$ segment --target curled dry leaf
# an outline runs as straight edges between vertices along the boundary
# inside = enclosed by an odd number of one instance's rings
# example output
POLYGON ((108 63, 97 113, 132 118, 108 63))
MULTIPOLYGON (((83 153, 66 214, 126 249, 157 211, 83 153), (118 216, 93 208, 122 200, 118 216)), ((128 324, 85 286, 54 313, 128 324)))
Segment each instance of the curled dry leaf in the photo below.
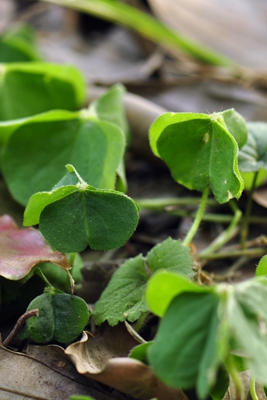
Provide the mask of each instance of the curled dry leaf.
POLYGON ((159 400, 186 400, 187 398, 183 392, 166 386, 158 380, 150 368, 142 362, 127 357, 131 349, 139 343, 128 333, 123 323, 113 327, 103 324, 98 330, 94 338, 85 332, 81 340, 68 346, 65 352, 71 359, 79 373, 84 375, 89 378, 105 384, 131 396, 136 399, 147 400, 155 397, 159 400))
POLYGON ((20 229, 11 217, 7 215, 0 216, 0 251, 1 255, 0 264, 0 275, 11 280, 17 280, 21 279, 27 275, 35 265, 44 262, 50 262, 66 270, 67 270, 71 267, 65 255, 57 251, 54 252, 48 245, 41 234, 36 229, 32 228, 20 229))

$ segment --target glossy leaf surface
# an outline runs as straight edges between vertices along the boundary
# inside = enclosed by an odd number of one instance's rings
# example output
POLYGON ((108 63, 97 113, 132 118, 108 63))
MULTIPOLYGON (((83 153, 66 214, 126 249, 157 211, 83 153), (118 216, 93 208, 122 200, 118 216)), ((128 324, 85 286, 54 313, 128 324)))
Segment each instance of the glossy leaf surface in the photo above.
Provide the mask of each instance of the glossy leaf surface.
POLYGON ((146 293, 146 301, 150 310, 155 314, 161 317, 164 315, 169 305, 175 296, 183 292, 187 291, 199 293, 206 293, 214 290, 211 288, 203 287, 198 285, 186 278, 186 276, 182 276, 178 274, 173 271, 162 270, 155 274, 151 279, 148 285, 146 293))
POLYGON ((192 262, 188 247, 181 244, 181 242, 169 238, 157 245, 144 257, 140 255, 134 258, 128 260, 114 273, 108 286, 104 291, 96 304, 93 312, 98 325, 107 320, 110 325, 115 325, 120 321, 128 320, 132 322, 138 319, 142 313, 147 312, 148 308, 145 297, 146 288, 151 275, 159 270, 166 269, 170 271, 176 271, 187 276, 192 276, 192 262))
POLYGON ((45 241, 42 235, 36 230, 32 228, 23 229, 19 229, 15 222, 9 216, 5 215, 0 218, 0 251, 1 255, 0 264, 0 275, 11 280, 19 280, 26 276, 36 264, 39 264, 46 261, 57 265, 65 270, 72 268, 65 255, 61 253, 52 251, 45 241))
POLYGON ((242 146, 246 140, 246 132, 242 118, 232 110, 228 110, 228 113, 218 113, 210 115, 204 114, 182 113, 168 113, 161 116, 155 121, 150 130, 150 144, 153 152, 164 160, 170 169, 175 180, 190 189, 204 191, 209 185, 218 202, 223 203, 229 201, 231 198, 240 196, 243 189, 243 181, 237 166, 238 145, 236 139, 242 146), (232 130, 230 134, 228 128, 228 124, 232 130))
MULTIPOLYGON (((116 171, 124 153, 125 145, 125 140, 120 129, 113 124, 103 121, 96 120, 89 116, 87 111, 76 112, 56 111, 40 115, 23 122, 12 134, 5 148, 2 163, 3 172, 11 194, 21 204, 25 205, 31 195, 37 192, 50 190, 65 174, 65 164, 72 163, 87 182, 93 186, 106 189, 113 188, 115 183, 116 171)), ((6 125, 3 129, 7 134, 6 125)))
POLYGON ((10 137, 14 131, 23 125, 30 123, 37 122, 56 121, 64 119, 68 120, 73 118, 76 113, 72 113, 68 111, 60 110, 53 110, 46 112, 35 115, 17 119, 5 121, 0 121, 0 144, 3 145, 7 143, 10 137))
POLYGON ((85 86, 84 81, 80 73, 75 67, 39 62, 33 62, 29 63, 4 63, 0 64, 0 120, 4 121, 21 118, 54 109, 60 109, 75 110, 82 106, 85 96, 85 86))

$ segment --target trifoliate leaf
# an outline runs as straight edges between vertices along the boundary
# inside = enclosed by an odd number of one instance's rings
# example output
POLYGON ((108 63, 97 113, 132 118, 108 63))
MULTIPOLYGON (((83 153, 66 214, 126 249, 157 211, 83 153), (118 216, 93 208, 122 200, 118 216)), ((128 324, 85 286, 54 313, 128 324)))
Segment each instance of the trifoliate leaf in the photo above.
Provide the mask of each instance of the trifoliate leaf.
POLYGON ((228 201, 234 197, 238 198, 241 194, 243 189, 243 181, 237 166, 238 145, 235 136, 242 145, 246 140, 246 133, 244 130, 244 125, 239 120, 233 122, 234 118, 234 110, 228 110, 232 113, 226 113, 226 121, 222 112, 210 115, 204 114, 182 113, 169 113, 161 115, 152 125, 150 131, 150 142, 153 152, 164 160, 170 169, 175 180, 188 188, 203 191, 208 187, 210 187, 218 202, 223 203, 228 201), (227 125, 238 132, 229 132, 227 125))

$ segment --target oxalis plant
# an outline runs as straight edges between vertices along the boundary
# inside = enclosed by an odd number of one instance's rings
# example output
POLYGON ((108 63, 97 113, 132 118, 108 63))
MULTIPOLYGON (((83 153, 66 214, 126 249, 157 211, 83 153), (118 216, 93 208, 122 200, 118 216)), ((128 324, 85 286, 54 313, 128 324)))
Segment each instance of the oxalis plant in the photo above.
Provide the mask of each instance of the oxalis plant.
MULTIPOLYGON (((20 315, 15 334, 26 323, 19 336, 44 344, 52 341, 67 344, 78 339, 91 316, 99 326, 106 320, 112 327, 122 321, 130 321, 137 331, 149 313, 153 313, 160 318, 159 328, 154 340, 135 347, 129 356, 148 364, 162 381, 172 387, 187 390, 195 387, 199 398, 222 399, 231 379, 235 386, 238 399, 242 399, 244 390, 240 372, 251 370, 251 396, 256 400, 255 381, 267 387, 265 368, 267 356, 267 263, 264 249, 247 249, 247 242, 253 189, 266 175, 267 128, 265 123, 255 122, 248 123, 233 109, 213 114, 167 113, 161 116, 152 124, 149 134, 151 150, 166 163, 175 181, 189 189, 202 193, 200 198, 145 200, 131 199, 126 195, 127 183, 125 175, 124 156, 129 134, 122 103, 124 88, 120 85, 115 86, 87 108, 83 108, 85 97, 85 83, 79 71, 74 67, 51 64, 29 57, 26 63, 16 52, 17 62, 0 64, 0 119, 1 171, 10 193, 17 202, 25 207, 24 224, 27 228, 20 229, 10 217, 5 215, 0 218, 0 241, 1 251, 0 272, 2 319, 6 309, 14 309, 14 316, 20 315), (108 250, 123 246, 135 231, 140 207, 160 210, 180 204, 199 204, 192 226, 183 241, 168 238, 145 254, 126 260, 114 274, 90 315, 85 301, 75 294, 75 281, 79 283, 83 263, 79 254, 88 247, 97 250, 108 250), (233 236, 237 227, 241 227, 241 234, 239 256, 252 254, 262 256, 257 266, 255 278, 232 285, 224 283, 204 285, 201 279, 202 267, 206 261, 225 256, 225 250, 220 250, 233 236), (228 203, 232 212, 228 226, 205 250, 191 254, 190 246, 202 220, 206 218, 206 205, 228 203), (249 193, 247 207, 243 218, 237 202, 245 186, 249 193), (21 93, 26 94, 21 102, 21 93)), ((7 346, 15 332, 2 343, 7 346)), ((221 221, 224 216, 217 215, 213 218, 221 221)), ((15 51, 11 40, 12 58, 15 51)))

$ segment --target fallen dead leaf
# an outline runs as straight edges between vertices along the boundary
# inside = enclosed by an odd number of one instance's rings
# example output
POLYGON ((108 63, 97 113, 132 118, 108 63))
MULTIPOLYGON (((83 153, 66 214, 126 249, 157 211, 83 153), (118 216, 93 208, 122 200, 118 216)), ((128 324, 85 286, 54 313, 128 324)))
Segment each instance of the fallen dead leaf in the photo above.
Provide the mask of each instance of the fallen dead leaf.
POLYGON ((98 330, 94 338, 85 332, 81 340, 68 346, 65 352, 70 358, 76 367, 77 371, 87 377, 112 387, 137 399, 144 400, 148 400, 156 397, 159 400, 186 400, 187 398, 181 390, 176 390, 165 385, 157 379, 150 367, 139 361, 127 357, 131 349, 139 344, 129 333, 123 324, 119 324, 113 328, 104 323, 98 330))
POLYGON ((65 255, 57 251, 54 252, 48 245, 39 231, 33 228, 20 229, 12 218, 8 215, 4 215, 0 217, 0 251, 1 255, 0 264, 0 275, 11 280, 19 280, 26 276, 35 265, 44 262, 50 262, 66 270, 70 269, 71 267, 65 255))
POLYGON ((226 55, 242 65, 261 67, 265 67, 265 61, 267 53, 266 44, 266 35, 267 29, 265 21, 265 3, 259 0, 255 0, 252 5, 251 0, 243 0, 236 2, 221 0, 215 2, 208 0, 182 0, 178 1, 168 0, 163 1, 159 0, 149 0, 149 4, 159 19, 179 32, 180 34, 185 35, 226 55))
POLYGON ((126 400, 126 396, 120 393, 110 390, 101 385, 96 382, 89 380, 79 374, 64 353, 63 349, 57 346, 37 346, 31 345, 28 349, 28 354, 21 353, 12 351, 0 346, 0 400, 64 400, 68 400, 71 395, 86 395, 91 396, 96 400, 126 400))

